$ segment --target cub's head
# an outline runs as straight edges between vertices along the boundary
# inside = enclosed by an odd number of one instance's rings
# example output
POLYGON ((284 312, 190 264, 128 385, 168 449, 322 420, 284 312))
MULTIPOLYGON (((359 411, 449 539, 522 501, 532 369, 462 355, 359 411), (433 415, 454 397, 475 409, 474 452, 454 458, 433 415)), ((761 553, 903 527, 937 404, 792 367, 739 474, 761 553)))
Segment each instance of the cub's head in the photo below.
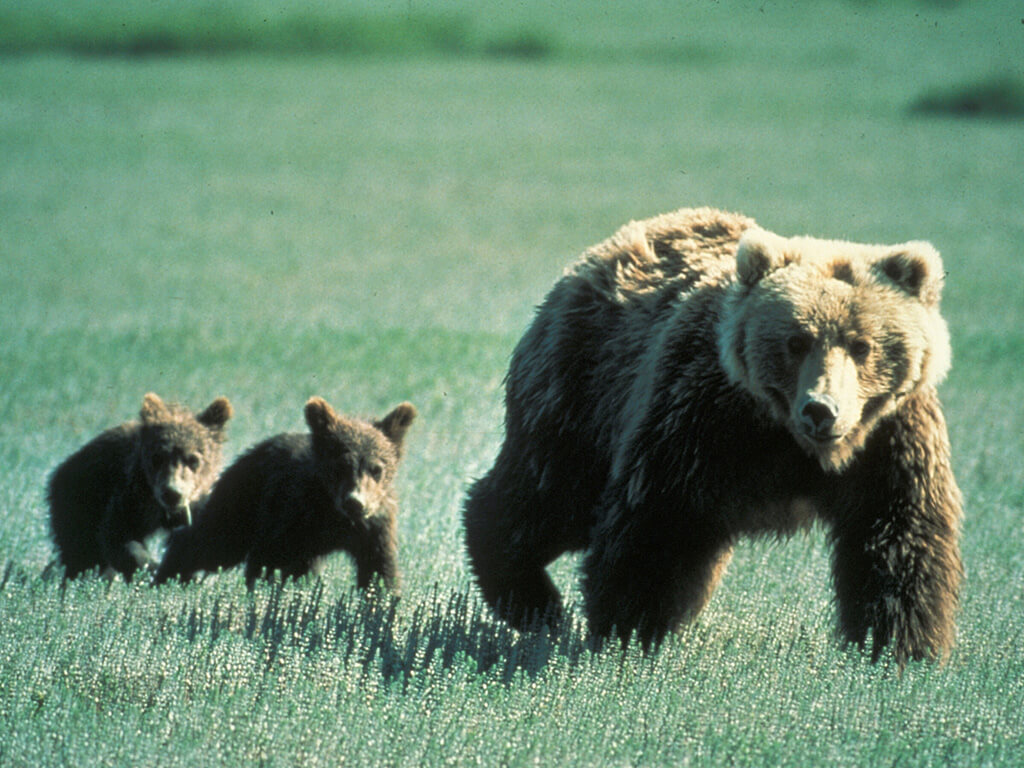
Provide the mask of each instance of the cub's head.
POLYGON ((401 455, 405 435, 416 416, 416 409, 409 403, 402 403, 381 419, 372 423, 341 416, 322 398, 312 397, 305 406, 305 418, 311 431, 313 451, 319 476, 325 484, 338 512, 360 526, 375 517, 391 514, 394 507, 393 481, 401 455))
POLYGON ((139 460, 154 498, 163 510, 165 528, 191 524, 191 505, 209 492, 220 471, 226 422, 232 417, 232 408, 227 398, 218 398, 198 415, 179 405, 166 403, 154 393, 145 394, 140 414, 141 423, 139 449, 139 460))
POLYGON ((743 234, 737 250, 737 278, 724 308, 719 335, 720 358, 731 380, 746 389, 789 429, 799 444, 828 471, 841 471, 859 451, 878 422, 894 411, 901 398, 920 389, 935 386, 944 378, 952 362, 948 331, 938 311, 944 274, 940 257, 930 243, 913 242, 892 246, 865 245, 809 238, 783 238, 756 228, 743 234))

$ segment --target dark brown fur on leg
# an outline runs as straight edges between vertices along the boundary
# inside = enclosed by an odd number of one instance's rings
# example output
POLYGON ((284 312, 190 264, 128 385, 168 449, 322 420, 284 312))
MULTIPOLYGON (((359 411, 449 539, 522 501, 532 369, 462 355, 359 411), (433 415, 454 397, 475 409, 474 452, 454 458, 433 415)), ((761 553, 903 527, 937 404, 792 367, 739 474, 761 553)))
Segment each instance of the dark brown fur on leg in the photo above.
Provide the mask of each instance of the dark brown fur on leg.
POLYGON ((357 568, 357 586, 361 589, 369 588, 374 578, 379 576, 384 586, 396 595, 400 592, 400 581, 397 560, 397 520, 392 519, 381 522, 378 534, 363 541, 356 542, 352 552, 357 568))
POLYGON ((660 494, 651 494, 645 506, 622 513, 611 512, 606 518, 609 522, 597 531, 583 567, 586 608, 593 634, 600 639, 615 634, 625 646, 635 632, 645 650, 658 646, 667 634, 695 617, 706 605, 731 555, 731 546, 724 535, 706 526, 693 526, 672 534, 659 522, 667 515, 685 517, 685 513, 660 494))
POLYGON ((544 569, 561 551, 551 554, 545 559, 543 553, 550 551, 553 541, 533 536, 529 514, 518 517, 512 513, 514 502, 519 501, 514 507, 535 510, 537 505, 516 497, 515 490, 504 485, 496 492, 494 475, 502 472, 497 466, 489 475, 477 482, 469 492, 464 513, 467 552, 485 600, 509 624, 520 630, 531 628, 542 621, 558 622, 561 614, 561 595, 544 569))
POLYGON ((199 571, 214 571, 238 566, 245 558, 253 539, 251 526, 240 524, 237 529, 221 530, 211 534, 205 529, 189 528, 176 531, 170 536, 165 553, 154 579, 154 584, 160 584, 174 578, 188 583, 199 571))
POLYGON ((863 498, 847 500, 850 507, 841 511, 832 532, 835 547, 833 559, 834 581, 839 611, 840 633, 863 648, 871 632, 873 660, 877 660, 886 646, 891 644, 896 660, 901 666, 910 660, 946 658, 954 641, 959 590, 963 574, 958 542, 962 514, 960 493, 953 477, 945 421, 934 391, 908 397, 892 420, 874 435, 858 472, 863 498))

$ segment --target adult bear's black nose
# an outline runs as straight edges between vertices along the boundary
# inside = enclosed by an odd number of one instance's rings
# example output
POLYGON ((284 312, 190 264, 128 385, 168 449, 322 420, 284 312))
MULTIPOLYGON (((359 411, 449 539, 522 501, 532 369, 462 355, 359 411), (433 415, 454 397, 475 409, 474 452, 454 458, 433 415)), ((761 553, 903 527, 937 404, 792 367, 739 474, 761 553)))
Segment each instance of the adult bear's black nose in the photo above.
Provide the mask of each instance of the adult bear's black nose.
POLYGON ((164 488, 161 494, 161 500, 165 507, 171 508, 175 508, 179 506, 183 496, 178 492, 169 488, 164 488))
POLYGON ((830 437, 838 415, 838 406, 835 400, 827 394, 813 393, 807 395, 801 410, 801 421, 808 434, 817 437, 830 437))

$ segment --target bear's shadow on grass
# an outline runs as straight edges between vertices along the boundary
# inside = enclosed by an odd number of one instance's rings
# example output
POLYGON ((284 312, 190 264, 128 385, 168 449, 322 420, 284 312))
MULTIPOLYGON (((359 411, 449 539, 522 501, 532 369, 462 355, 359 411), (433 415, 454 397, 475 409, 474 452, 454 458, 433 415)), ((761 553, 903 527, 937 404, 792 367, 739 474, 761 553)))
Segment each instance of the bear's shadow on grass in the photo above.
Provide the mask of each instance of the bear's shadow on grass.
POLYGON ((444 590, 437 585, 410 609, 408 599, 404 601, 377 587, 364 592, 352 587, 335 597, 327 598, 325 581, 311 576, 296 580, 263 582, 245 599, 219 594, 212 604, 187 601, 176 618, 167 615, 165 628, 183 635, 189 643, 215 642, 225 631, 243 635, 247 641, 265 643, 265 662, 269 670, 283 651, 340 656, 344 666, 360 668, 363 679, 380 676, 385 684, 406 688, 429 671, 457 670, 510 684, 523 674, 534 678, 553 663, 575 665, 595 649, 570 605, 557 627, 543 627, 533 632, 517 632, 492 616, 490 610, 468 591, 444 590))
MULTIPOLYGON (((250 600, 243 632, 251 639, 259 638, 268 644, 268 666, 283 648, 299 645, 309 654, 324 652, 342 656, 344 664, 361 666, 364 676, 380 675, 385 683, 405 687, 428 671, 459 669, 510 684, 522 674, 535 677, 554 662, 575 665, 593 649, 571 608, 558 626, 520 634, 493 617, 483 604, 467 591, 443 590, 437 586, 410 610, 399 600, 383 592, 359 593, 355 588, 324 604, 324 581, 313 580, 303 598, 275 583, 267 588, 271 590, 264 606, 250 600)), ((209 624, 204 630, 215 636, 217 628, 209 624)), ((198 625, 194 636, 206 633, 198 625)))
MULTIPOLYGON (((534 678, 552 665, 575 666, 597 650, 571 604, 556 627, 544 627, 532 632, 517 632, 496 618, 471 590, 446 589, 436 585, 412 605, 377 587, 364 592, 352 587, 336 595, 328 595, 329 582, 312 576, 297 580, 260 582, 252 593, 240 594, 228 585, 224 588, 200 582, 181 587, 183 600, 171 600, 163 587, 113 582, 95 575, 82 577, 97 584, 80 584, 70 594, 59 567, 47 566, 41 574, 9 561, 0 576, 0 594, 10 589, 59 589, 62 605, 66 599, 87 599, 98 587, 107 593, 121 589, 137 590, 167 605, 156 632, 175 634, 189 644, 213 644, 228 634, 264 645, 265 666, 269 671, 282 653, 340 656, 345 666, 360 668, 364 679, 379 676, 385 684, 404 689, 429 672, 452 670, 510 684, 523 675, 534 678)), ((131 600, 124 605, 125 612, 133 610, 131 600)))

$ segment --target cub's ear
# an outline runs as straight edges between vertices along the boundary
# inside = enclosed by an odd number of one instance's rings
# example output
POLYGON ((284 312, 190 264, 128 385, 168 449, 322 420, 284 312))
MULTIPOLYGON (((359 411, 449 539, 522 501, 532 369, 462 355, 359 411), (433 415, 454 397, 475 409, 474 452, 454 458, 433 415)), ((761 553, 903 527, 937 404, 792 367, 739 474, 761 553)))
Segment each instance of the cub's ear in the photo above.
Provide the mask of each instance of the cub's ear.
POLYGON ((921 301, 925 305, 931 307, 937 306, 941 297, 944 280, 944 272, 940 255, 930 243, 922 241, 913 241, 894 247, 875 261, 871 267, 875 275, 921 301))
POLYGON ((405 434, 417 415, 417 410, 410 402, 403 402, 397 406, 379 421, 373 425, 398 447, 401 447, 405 434))
POLYGON ((170 411, 162 399, 154 393, 151 392, 144 395, 140 413, 140 417, 143 423, 152 423, 169 420, 170 416, 170 411))
POLYGON ((331 429, 338 421, 338 416, 332 407, 321 397, 313 396, 306 404, 304 410, 305 419, 313 434, 321 434, 331 429))
POLYGON ((212 402, 204 411, 197 416, 197 421, 212 429, 222 429, 227 421, 233 416, 233 409, 229 401, 226 397, 219 397, 212 402))
POLYGON ((772 271, 792 262, 795 258, 793 254, 785 252, 786 239, 760 228, 753 228, 745 231, 739 242, 736 256, 738 277, 745 286, 752 286, 772 271))

